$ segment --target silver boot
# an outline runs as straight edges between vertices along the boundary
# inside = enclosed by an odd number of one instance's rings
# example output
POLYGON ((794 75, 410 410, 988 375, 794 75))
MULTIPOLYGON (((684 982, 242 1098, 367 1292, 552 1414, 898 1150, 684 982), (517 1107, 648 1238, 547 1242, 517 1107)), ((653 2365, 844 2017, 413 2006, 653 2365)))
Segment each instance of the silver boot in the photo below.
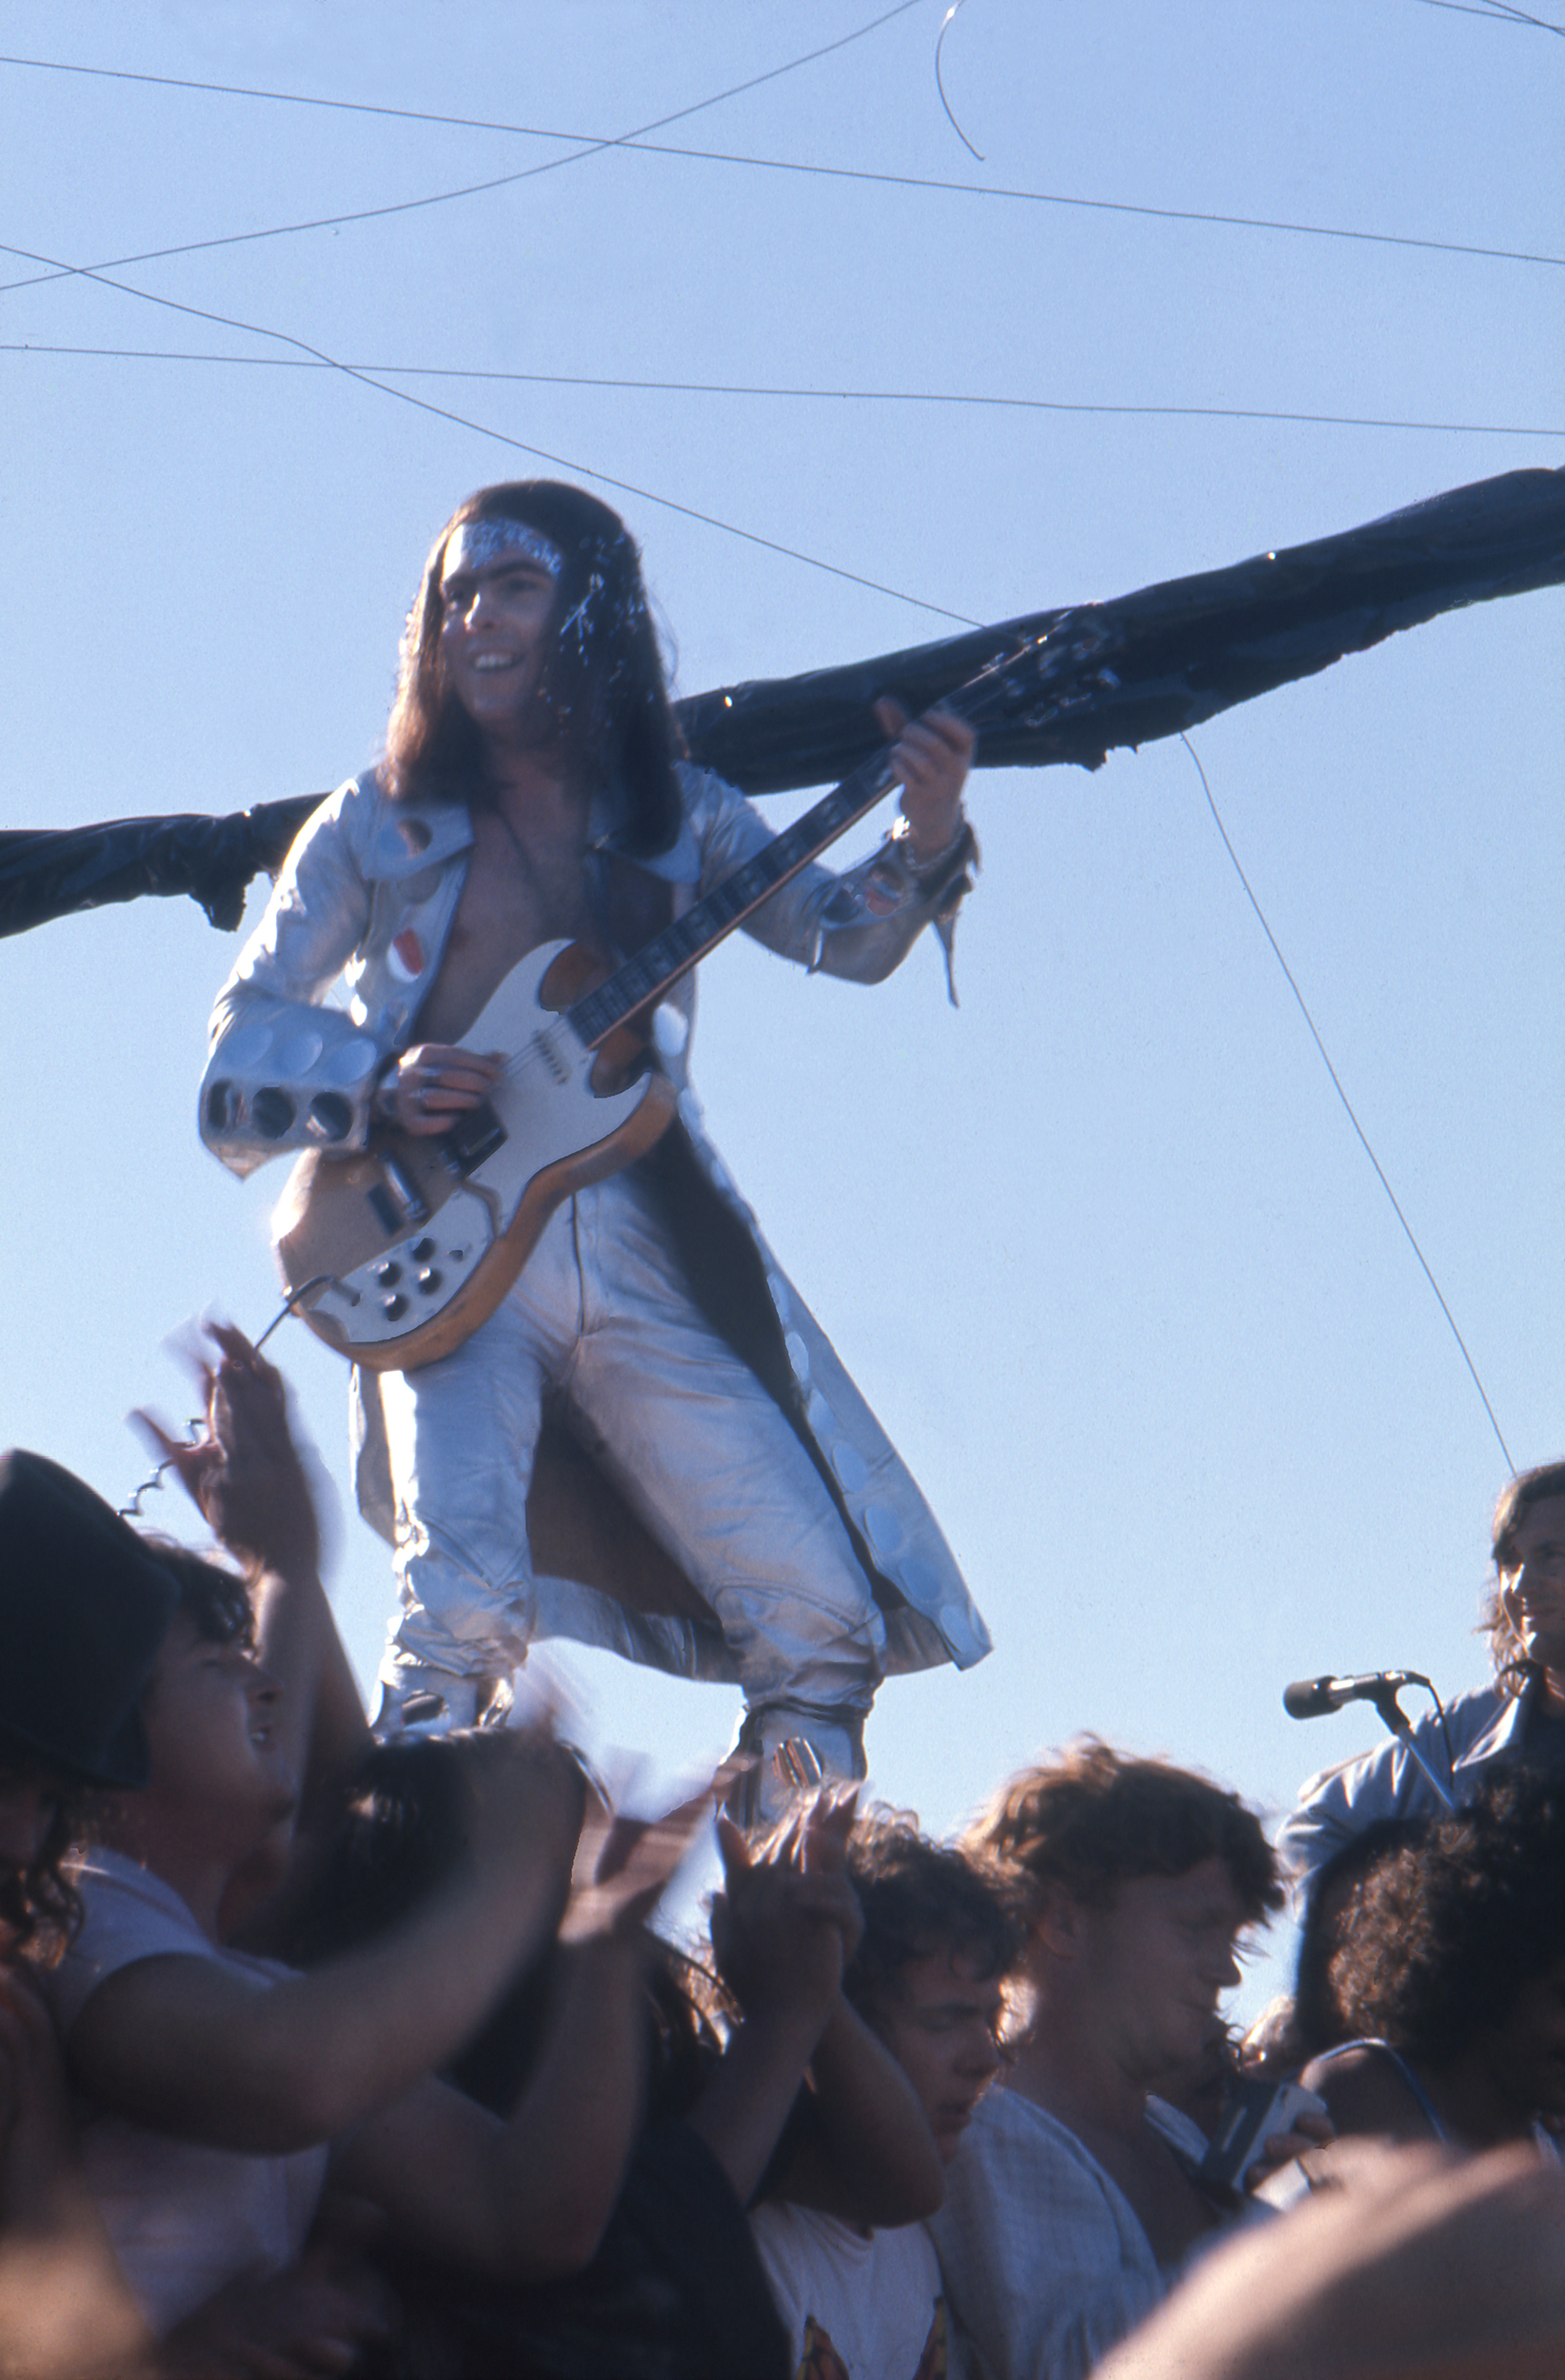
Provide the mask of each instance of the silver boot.
POLYGON ((727 1799, 728 1814, 748 1830, 770 1827, 786 1816, 799 1800, 812 1795, 823 1783, 860 1781, 867 1774, 862 1734, 867 1713, 849 1705, 822 1706, 778 1701, 748 1712, 740 1728, 734 1751, 753 1756, 757 1764, 738 1781, 727 1799))
POLYGON ((410 1736, 441 1735, 459 1730, 505 1725, 512 1698, 509 1677, 462 1676, 421 1664, 398 1664, 390 1676, 381 1675, 381 1702, 373 1723, 373 1734, 383 1741, 410 1736))

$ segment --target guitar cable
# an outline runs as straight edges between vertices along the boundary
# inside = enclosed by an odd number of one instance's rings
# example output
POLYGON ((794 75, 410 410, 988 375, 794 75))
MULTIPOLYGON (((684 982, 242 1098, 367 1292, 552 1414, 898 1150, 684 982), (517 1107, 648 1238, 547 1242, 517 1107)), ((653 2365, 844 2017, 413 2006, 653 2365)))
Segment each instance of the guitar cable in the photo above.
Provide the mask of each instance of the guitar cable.
MULTIPOLYGON (((180 1454, 198 1446, 208 1426, 208 1415, 204 1412, 187 1419, 185 1438, 177 1449, 161 1459, 148 1477, 137 1485, 127 1504, 117 1508, 118 1517, 129 1520, 145 1517, 143 1499, 149 1492, 162 1489, 166 1473, 176 1464, 180 1454)), ((254 1352, 258 1354, 280 1324, 302 1299, 315 1290, 327 1284, 334 1277, 324 1273, 314 1277, 290 1293, 271 1320, 253 1342, 254 1352)))

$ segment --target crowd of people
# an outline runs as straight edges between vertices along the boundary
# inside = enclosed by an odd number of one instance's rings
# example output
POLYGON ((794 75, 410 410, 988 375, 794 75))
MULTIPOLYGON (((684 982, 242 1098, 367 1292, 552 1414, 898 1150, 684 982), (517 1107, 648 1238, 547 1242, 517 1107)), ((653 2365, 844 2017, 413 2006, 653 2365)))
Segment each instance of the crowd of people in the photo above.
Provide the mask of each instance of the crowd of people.
MULTIPOLYGON (((319 1578, 315 1521, 278 1374, 235 1331, 219 1329, 207 1377, 207 1430, 176 1461, 219 1544, 209 1557, 138 1533, 59 1465, 17 1451, 0 1472, 0 2369, 24 2380, 291 2380, 330 2371, 413 2380, 625 2374, 627 2380, 1083 2380, 1083 2375, 1544 2371, 1565 2349, 1565 1776, 1523 1735, 1461 1781, 1456 1814, 1392 1814, 1338 1778, 1329 1791, 1366 1825, 1308 1878, 1298 2003, 1246 2048, 1221 2021, 1241 1940, 1282 1904, 1286 1874, 1255 1812, 1208 1777, 1086 1739, 1008 1778, 960 1840, 945 1843, 778 1748, 779 1820, 742 1827, 743 1755, 686 1806, 649 1820, 611 1809, 600 1782, 548 1723, 371 1735, 319 1578), (657 1906, 691 1844, 716 1825, 723 1875, 700 1943, 658 1934, 657 1906), (1214 2151, 1235 2093, 1303 2076, 1238 2182, 1214 2151)), ((1499 1530, 1500 1692, 1546 1707, 1551 1601, 1565 1602, 1565 1466, 1514 1482, 1499 1530)))

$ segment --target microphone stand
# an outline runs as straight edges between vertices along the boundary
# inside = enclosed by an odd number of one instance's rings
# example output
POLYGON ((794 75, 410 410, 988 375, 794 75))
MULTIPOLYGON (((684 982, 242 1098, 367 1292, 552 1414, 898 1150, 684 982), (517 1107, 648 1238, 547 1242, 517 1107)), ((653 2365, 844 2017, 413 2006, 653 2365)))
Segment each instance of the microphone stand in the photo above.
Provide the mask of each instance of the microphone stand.
POLYGON ((1397 1698, 1399 1688, 1389 1682, 1363 1696, 1373 1704, 1388 1730, 1398 1738, 1438 1799, 1448 1812, 1455 1813, 1457 1805, 1451 1790, 1441 1782, 1416 1742, 1412 1725, 1401 1710, 1397 1698))

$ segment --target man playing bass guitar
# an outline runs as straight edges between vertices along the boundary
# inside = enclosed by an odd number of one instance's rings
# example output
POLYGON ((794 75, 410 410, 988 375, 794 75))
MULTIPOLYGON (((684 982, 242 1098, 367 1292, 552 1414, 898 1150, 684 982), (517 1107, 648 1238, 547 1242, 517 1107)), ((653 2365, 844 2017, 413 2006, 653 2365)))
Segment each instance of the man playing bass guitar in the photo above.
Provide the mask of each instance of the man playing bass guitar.
MULTIPOLYGON (((498 1709, 533 1639, 562 1634, 681 1675, 739 1682, 764 1809, 778 1790, 771 1755, 785 1739, 805 1738, 826 1775, 862 1775, 863 1720, 882 1676, 985 1654, 989 1640, 933 1517, 818 1326, 782 1273, 707 1139, 684 1071, 694 978, 687 972, 648 1015, 659 1117, 619 1156, 558 1169, 526 1259, 492 1307, 466 1307, 401 1357, 393 1335, 409 1298, 437 1299, 448 1252, 413 1162, 438 1153, 454 1180, 493 1146, 507 1053, 487 1046, 479 1021, 526 955, 565 941, 623 962, 774 841, 736 789, 683 759, 634 542, 606 506, 557 482, 490 486, 466 501, 434 544, 407 625, 385 761, 326 801, 299 835, 264 918, 216 1001, 200 1107, 203 1139, 237 1173, 297 1151, 311 1185, 357 1177, 382 1143, 406 1152, 367 1193, 400 1240, 364 1275, 385 1288, 322 1296, 314 1324, 353 1356, 359 1502, 395 1549, 401 1603, 382 1670, 382 1726, 465 1726, 498 1709), (327 1323, 334 1295, 392 1335, 375 1348, 327 1323)), ((882 704, 901 816, 879 854, 841 876, 807 865, 742 921, 766 945, 810 967, 865 982, 889 975, 930 922, 947 937, 976 848, 961 807, 973 734, 944 708, 915 723, 882 704)))

